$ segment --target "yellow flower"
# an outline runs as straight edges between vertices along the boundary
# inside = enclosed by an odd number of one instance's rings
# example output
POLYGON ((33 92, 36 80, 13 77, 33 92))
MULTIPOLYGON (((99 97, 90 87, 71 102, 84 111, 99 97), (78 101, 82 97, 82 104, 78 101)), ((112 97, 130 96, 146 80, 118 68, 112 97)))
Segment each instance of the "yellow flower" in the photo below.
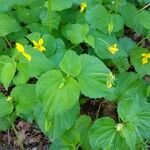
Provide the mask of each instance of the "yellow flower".
POLYGON ((142 64, 147 64, 148 62, 149 57, 150 59, 150 53, 146 54, 147 53, 143 53, 141 54, 143 58, 142 59, 142 64))
POLYGON ((34 41, 32 41, 34 45, 34 48, 38 49, 40 52, 46 51, 45 47, 43 46, 44 40, 42 38, 37 42, 33 40, 34 41))
POLYGON ((82 2, 80 5, 80 12, 82 13, 87 7, 87 3, 86 2, 82 2))
POLYGON ((113 55, 120 49, 117 48, 117 44, 115 44, 113 45, 108 47, 109 53, 110 51, 113 55))
POLYGON ((29 56, 29 54, 25 52, 25 49, 23 45, 19 43, 16 43, 16 48, 18 51, 19 52, 29 61, 31 61, 32 58, 30 54, 29 56))
POLYGON ((111 88, 113 86, 115 78, 115 76, 110 72, 108 75, 107 83, 105 84, 107 84, 107 88, 111 88))
POLYGON ((31 61, 32 57, 32 56, 25 52, 23 52, 22 55, 29 61, 31 61))
POLYGON ((18 43, 16 43, 16 49, 21 53, 25 52, 24 46, 22 44, 18 43))

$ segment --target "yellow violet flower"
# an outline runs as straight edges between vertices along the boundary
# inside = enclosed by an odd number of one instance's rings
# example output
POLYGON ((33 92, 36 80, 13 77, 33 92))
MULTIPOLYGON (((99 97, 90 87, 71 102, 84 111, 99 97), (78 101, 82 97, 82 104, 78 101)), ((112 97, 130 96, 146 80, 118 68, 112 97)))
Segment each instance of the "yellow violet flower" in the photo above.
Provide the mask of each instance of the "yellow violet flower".
POLYGON ((148 62, 149 57, 150 59, 150 53, 145 54, 147 53, 143 53, 141 54, 143 58, 142 59, 142 64, 147 64, 148 62))
POLYGON ((34 45, 34 48, 38 49, 40 52, 46 51, 45 47, 43 46, 44 40, 42 38, 37 42, 34 40, 32 41, 34 45))
POLYGON ((21 53, 28 61, 31 61, 32 58, 30 54, 29 56, 29 54, 25 52, 25 49, 23 45, 19 43, 16 43, 16 47, 17 51, 21 53))
POLYGON ((29 54, 25 52, 21 54, 29 61, 31 61, 32 58, 30 54, 29 56, 29 54))
POLYGON ((16 49, 19 50, 17 51, 21 53, 25 52, 24 46, 21 44, 20 43, 16 43, 16 49))
POLYGON ((113 45, 108 47, 109 53, 110 51, 113 55, 120 49, 117 48, 117 44, 115 44, 113 45))
POLYGON ((87 7, 87 3, 86 2, 82 2, 80 5, 80 13, 82 13, 87 7))

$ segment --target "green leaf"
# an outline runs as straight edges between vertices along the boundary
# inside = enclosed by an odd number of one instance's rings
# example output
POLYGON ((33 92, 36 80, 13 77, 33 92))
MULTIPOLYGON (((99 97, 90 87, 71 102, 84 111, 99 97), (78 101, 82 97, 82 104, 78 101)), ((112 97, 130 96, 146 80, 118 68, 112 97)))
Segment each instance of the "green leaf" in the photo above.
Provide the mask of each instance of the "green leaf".
POLYGON ((146 102, 145 101, 144 105, 142 101, 141 104, 142 110, 140 112, 139 111, 137 115, 139 119, 138 125, 138 129, 141 135, 144 139, 149 139, 150 135, 150 128, 149 123, 150 125, 150 118, 149 120, 150 116, 150 111, 149 107, 150 109, 150 104, 146 102))
POLYGON ((87 11, 85 17, 85 18, 89 24, 90 24, 91 28, 96 28, 101 30, 102 31, 107 30, 106 26, 109 21, 109 19, 107 11, 104 6, 103 6, 99 4, 100 5, 93 6, 95 7, 90 7, 87 11))
POLYGON ((57 46, 59 45, 55 45, 58 43, 56 43, 56 39, 52 36, 48 34, 44 34, 42 37, 44 41, 44 44, 43 44, 46 49, 45 55, 49 57, 50 56, 54 55, 56 52, 57 46))
POLYGON ((30 40, 31 43, 33 40, 38 41, 40 39, 41 35, 39 32, 33 32, 25 36, 30 40))
POLYGON ((26 24, 30 24, 36 22, 38 19, 32 16, 31 13, 30 9, 24 8, 20 7, 22 8, 18 8, 16 12, 17 18, 18 18, 20 22, 22 22, 26 24))
POLYGON ((6 90, 8 89, 9 85, 11 82, 15 74, 16 70, 16 64, 14 60, 8 56, 4 55, 0 57, 0 69, 1 67, 0 72, 0 79, 4 86, 6 90))
POLYGON ((131 150, 136 150, 136 146, 135 148, 137 139, 137 134, 135 128, 131 125, 133 124, 128 123, 126 124, 124 124, 124 126, 122 130, 121 131, 122 136, 124 137, 126 142, 131 150))
MULTIPOLYGON (((61 20, 59 13, 55 12, 51 12, 51 29, 56 29, 57 31, 61 20)), ((40 15, 40 18, 42 22, 43 25, 49 26, 49 13, 48 15, 47 10, 43 11, 40 15)))
POLYGON ((121 16, 122 16, 124 20, 126 25, 131 28, 135 30, 137 32, 143 34, 145 31, 139 20, 139 13, 135 6, 134 5, 130 3, 126 3, 126 4, 121 6, 120 9, 121 16))
POLYGON ((71 7, 73 3, 72 0, 64 0, 66 1, 62 0, 53 0, 52 3, 52 10, 55 11, 62 11, 63 9, 67 9, 71 7))
POLYGON ((80 143, 81 143, 80 146, 81 147, 85 150, 91 150, 91 147, 89 142, 88 133, 90 126, 91 128, 92 122, 90 117, 85 115, 81 115, 76 121, 74 128, 80 133, 81 140, 80 143))
POLYGON ((127 55, 125 51, 124 51, 122 47, 117 40, 115 36, 111 35, 109 35, 101 34, 100 32, 96 32, 94 36, 95 40, 94 50, 98 57, 104 59, 108 59, 108 58, 112 59, 120 57, 126 57, 127 55), (117 47, 118 51, 114 54, 111 53, 108 48, 114 45, 115 44, 117 44, 117 47))
POLYGON ((11 82, 11 81, 13 78, 16 71, 16 63, 15 62, 13 63, 9 63, 5 64, 1 73, 1 80, 6 90, 7 90, 9 85, 11 82))
POLYGON ((77 105, 75 105, 69 109, 63 112, 57 114, 51 117, 46 115, 43 110, 42 112, 43 108, 41 105, 36 105, 35 109, 34 114, 36 121, 43 132, 50 138, 54 141, 59 138, 63 134, 72 127, 79 113, 79 106, 77 105))
POLYGON ((117 133, 116 128, 115 129, 116 124, 114 120, 108 117, 106 117, 96 120, 94 124, 93 124, 89 134, 90 143, 92 147, 92 148, 97 150, 98 148, 98 150, 102 148, 103 149, 111 149, 112 146, 117 147, 119 147, 122 141, 121 141, 122 139, 119 133, 117 133), (121 142, 117 144, 118 139, 121 142))
POLYGON ((125 73, 122 73, 117 77, 116 86, 117 84, 115 92, 116 96, 118 99, 119 100, 124 99, 122 98, 127 98, 133 96, 135 94, 141 95, 144 96, 146 95, 145 91, 147 86, 146 85, 143 81, 143 80, 138 78, 137 74, 133 73, 123 72, 125 73))
POLYGON ((148 63, 144 64, 142 64, 142 58, 143 60, 142 54, 147 54, 150 52, 146 49, 142 48, 136 48, 134 49, 133 49, 130 55, 131 58, 131 62, 135 68, 136 71, 140 77, 143 77, 145 75, 149 75, 150 73, 150 68, 149 70, 150 66, 150 61, 148 58, 148 63))
POLYGON ((63 143, 61 139, 58 139, 54 141, 51 145, 51 146, 50 150, 59 150, 57 149, 62 150, 69 150, 68 146, 66 149, 66 147, 63 143))
POLYGON ((78 77, 78 80, 81 91, 85 96, 88 96, 92 98, 105 97, 107 95, 108 97, 108 93, 110 94, 109 97, 109 99, 112 95, 112 90, 107 88, 107 77, 109 72, 110 74, 110 70, 106 67, 102 61, 97 58, 93 56, 87 55, 85 54, 80 56, 82 67, 81 73, 78 77))
POLYGON ((49 29, 50 28, 46 26, 39 23, 34 23, 30 24, 26 27, 33 32, 38 32, 42 34, 45 34, 50 33, 49 29))
POLYGON ((69 130, 64 134, 63 134, 61 138, 62 138, 63 143, 67 146, 69 146, 73 148, 71 149, 75 149, 77 145, 80 141, 80 135, 77 131, 77 130, 73 128, 69 130))
POLYGON ((62 71, 66 73, 68 77, 70 75, 74 77, 79 75, 81 71, 81 62, 79 56, 73 51, 70 50, 66 52, 63 58, 60 63, 60 67, 62 71))
POLYGON ((0 36, 5 36, 13 32, 16 32, 20 30, 20 26, 19 25, 16 21, 16 20, 7 15, 3 13, 0 13, 0 21, 1 19, 0 24, 0 36))
POLYGON ((39 50, 33 48, 30 46, 25 46, 25 49, 28 54, 32 56, 32 57, 31 61, 25 60, 27 59, 23 57, 20 53, 16 52, 17 53, 18 53, 19 58, 18 58, 19 60, 19 64, 18 62, 17 67, 18 71, 23 73, 30 77, 35 77, 40 75, 46 71, 47 71, 53 68, 52 64, 51 63, 47 57, 42 53, 38 51, 39 50))
POLYGON ((55 54, 56 48, 56 41, 54 37, 48 34, 45 34, 41 37, 41 34, 38 32, 34 32, 32 33, 27 35, 26 37, 33 43, 33 40, 37 42, 41 39, 39 38, 42 38, 44 41, 43 46, 45 47, 46 51, 44 53, 47 55, 45 56, 50 56, 54 54, 55 54), (52 42, 49 42, 50 41, 52 42))
POLYGON ((150 12, 145 10, 143 10, 139 15, 139 19, 141 24, 145 27, 143 28, 150 29, 150 12))
POLYGON ((77 82, 72 78, 70 77, 68 78, 63 76, 63 75, 60 71, 56 70, 51 70, 53 71, 49 71, 43 74, 38 81, 36 87, 37 94, 42 98, 43 102, 44 109, 48 114, 53 116, 55 114, 65 111, 70 108, 78 102, 80 92, 79 89, 77 82))
POLYGON ((1 117, 0 118, 0 131, 5 131, 9 129, 12 125, 16 118, 16 114, 14 113, 12 113, 12 114, 1 117))
POLYGON ((60 69, 59 65, 61 60, 62 60, 62 59, 64 55, 66 50, 64 42, 60 39, 56 39, 56 45, 57 45, 56 49, 56 53, 50 57, 50 61, 51 61, 54 67, 54 68, 59 69, 60 69))
POLYGON ((25 84, 23 85, 19 85, 15 87, 11 93, 11 97, 12 97, 16 104, 16 112, 19 114, 28 114, 33 111, 33 109, 35 105, 37 102, 37 98, 35 92, 35 85, 29 84, 25 84))
POLYGON ((111 60, 116 66, 118 68, 119 72, 123 72, 129 69, 130 67, 130 65, 127 58, 125 57, 118 57, 120 58, 115 58, 111 60))
POLYGON ((87 24, 68 24, 66 25, 65 25, 62 31, 62 33, 66 39, 70 40, 73 44, 78 44, 82 42, 83 42, 86 37, 87 34, 89 30, 89 28, 87 24))
POLYGON ((119 43, 124 51, 128 54, 129 54, 136 45, 136 43, 129 38, 127 37, 123 37, 119 39, 119 43))
POLYGON ((150 128, 148 124, 150 123, 150 109, 149 111, 150 104, 145 101, 147 100, 143 97, 140 97, 136 95, 129 98, 123 99, 123 100, 119 102, 118 107, 118 112, 119 116, 124 122, 128 122, 133 125, 135 129, 139 136, 142 136, 144 138, 149 138, 150 136, 150 128))
POLYGON ((12 1, 8 0, 0 0, 0 12, 4 12, 9 10, 12 6, 18 4, 22 4, 26 3, 27 0, 19 1, 21 0, 10 0, 12 1))
POLYGON ((7 98, 5 97, 0 93, 0 111, 1 109, 0 114, 0 118, 5 116, 6 115, 11 114, 13 110, 13 106, 12 101, 7 101, 7 98))
MULTIPOLYGON (((108 17, 110 17, 110 19, 108 23, 112 23, 113 25, 112 32, 117 32, 121 30, 122 28, 123 30, 124 25, 124 21, 122 17, 118 14, 112 14, 108 17)), ((107 23, 107 27, 108 29, 108 25, 107 23)), ((108 31, 107 30, 107 32, 108 32, 108 31)))
POLYGON ((28 81, 30 77, 27 75, 21 72, 20 72, 13 78, 13 82, 15 85, 24 84, 28 81))
POLYGON ((96 5, 93 7, 89 7, 91 8, 87 9, 86 15, 85 17, 87 21, 91 26, 91 28, 95 28, 100 30, 103 33, 107 33, 111 34, 112 32, 116 32, 121 30, 122 28, 123 30, 124 22, 122 18, 119 14, 109 14, 105 8, 104 6, 100 5, 96 5))
POLYGON ((91 35, 87 35, 89 36, 85 37, 84 41, 88 44, 94 48, 95 41, 93 36, 91 35))

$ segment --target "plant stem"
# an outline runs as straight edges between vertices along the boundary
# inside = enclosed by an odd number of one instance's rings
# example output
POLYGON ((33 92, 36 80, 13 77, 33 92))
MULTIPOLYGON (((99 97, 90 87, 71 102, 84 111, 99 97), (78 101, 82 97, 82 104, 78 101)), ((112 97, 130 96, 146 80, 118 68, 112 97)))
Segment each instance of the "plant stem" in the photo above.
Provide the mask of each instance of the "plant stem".
POLYGON ((80 44, 77 44, 73 45, 73 46, 69 48, 71 50, 80 44))
POLYGON ((148 3, 148 4, 144 6, 144 7, 139 10, 140 13, 142 11, 150 6, 150 3, 148 3))
POLYGON ((48 8, 49 22, 49 26, 50 32, 51 34, 52 26, 51 28, 52 20, 52 4, 51 0, 48 0, 48 8))
POLYGON ((6 37, 5 36, 3 37, 5 41, 6 41, 10 48, 12 48, 11 44, 10 43, 6 37))

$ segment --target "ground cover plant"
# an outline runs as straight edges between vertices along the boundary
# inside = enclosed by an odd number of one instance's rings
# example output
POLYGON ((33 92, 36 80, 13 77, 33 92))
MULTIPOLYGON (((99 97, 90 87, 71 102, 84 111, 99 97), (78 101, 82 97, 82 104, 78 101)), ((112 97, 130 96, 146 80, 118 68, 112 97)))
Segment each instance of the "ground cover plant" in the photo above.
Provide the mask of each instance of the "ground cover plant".
MULTIPOLYGON (((148 150, 150 141, 150 72, 150 45, 149 41, 150 37, 150 0, 46 0, 0 0, 0 102, 0 129, 1 133, 7 132, 11 127, 15 133, 18 141, 17 145, 19 149, 27 149, 22 139, 18 136, 16 126, 17 120, 21 119, 27 122, 36 124, 49 141, 49 146, 45 149, 56 150, 119 150, 148 150)), ((1 149, 7 149, 2 147, 1 149)))

